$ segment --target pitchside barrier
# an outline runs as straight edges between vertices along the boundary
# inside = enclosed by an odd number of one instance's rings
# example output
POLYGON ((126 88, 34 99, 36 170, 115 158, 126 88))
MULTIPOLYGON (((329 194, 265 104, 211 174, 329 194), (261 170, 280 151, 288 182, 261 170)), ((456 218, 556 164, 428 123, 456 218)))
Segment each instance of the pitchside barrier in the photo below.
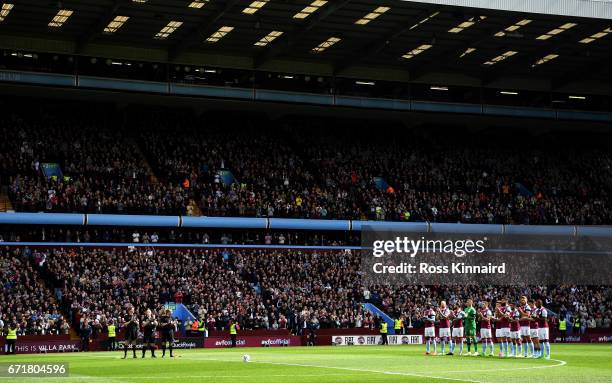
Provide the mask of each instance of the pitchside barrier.
MULTIPOLYGON (((21 354, 50 353, 58 353, 79 352, 84 350, 82 339, 72 338, 68 335, 30 335, 18 337, 16 345, 16 353, 21 354)), ((292 336, 280 331, 268 331, 265 337, 260 335, 254 336, 237 336, 237 347, 281 347, 306 345, 301 336, 292 336)), ((173 349, 219 348, 231 348, 231 340, 229 335, 225 336, 207 337, 177 337, 173 344, 173 349)), ((110 349, 108 338, 104 335, 90 341, 88 345, 89 351, 105 351, 110 349)), ((118 350, 122 350, 124 342, 123 336, 119 336, 116 345, 118 350)), ((5 354, 5 339, 0 339, 0 355, 5 354)), ((142 343, 136 343, 136 349, 142 349, 142 343)), ((157 337, 159 347, 159 337, 157 337)))
POLYGON ((482 224, 439 223, 431 222, 401 222, 379 221, 339 220, 272 218, 207 217, 136 215, 94 214, 52 213, 0 213, 0 225, 60 225, 93 226, 192 228, 272 229, 293 230, 342 231, 361 232, 362 228, 391 230, 405 232, 496 234, 562 235, 575 236, 612 237, 612 226, 583 226, 561 225, 557 226, 482 224))
MULTIPOLYGON (((332 338, 332 345, 339 346, 374 346, 382 344, 382 335, 334 335, 332 338)), ((423 335, 388 335, 387 339, 390 346, 406 345, 423 344, 423 335)))
MULTIPOLYGON (((277 334, 273 331, 270 331, 268 336, 237 336, 236 343, 236 347, 279 347, 298 346, 302 345, 302 338, 299 336, 286 335, 282 334, 277 334)), ((221 337, 210 337, 204 338, 204 348, 226 348, 231 346, 231 340, 229 336, 223 336, 221 337)))
MULTIPOLYGON (((68 335, 30 335, 18 337, 16 348, 17 354, 52 353, 60 353, 81 352, 83 345, 81 339, 76 339, 68 335)), ((316 332, 315 346, 373 346, 381 344, 381 337, 377 331, 364 328, 341 328, 337 329, 321 329, 316 332)), ((239 334, 237 338, 237 347, 275 347, 302 346, 307 345, 308 335, 297 336, 289 334, 286 330, 259 330, 243 334, 239 334)), ((608 329, 589 329, 583 334, 562 334, 555 329, 551 329, 551 342, 560 343, 612 343, 612 332, 608 329)), ((228 334, 209 337, 176 337, 173 347, 177 349, 228 348, 232 345, 228 334)), ((390 346, 414 345, 423 344, 422 328, 410 328, 406 334, 388 335, 388 341, 390 346)), ((89 345, 89 351, 104 351, 109 349, 109 344, 105 333, 96 339, 91 341, 89 345)), ((5 354, 5 340, 3 336, 0 340, 0 355, 5 354)), ((123 335, 119 334, 117 344, 120 350, 123 344, 123 335)), ((136 345, 140 349, 142 345, 136 345)))

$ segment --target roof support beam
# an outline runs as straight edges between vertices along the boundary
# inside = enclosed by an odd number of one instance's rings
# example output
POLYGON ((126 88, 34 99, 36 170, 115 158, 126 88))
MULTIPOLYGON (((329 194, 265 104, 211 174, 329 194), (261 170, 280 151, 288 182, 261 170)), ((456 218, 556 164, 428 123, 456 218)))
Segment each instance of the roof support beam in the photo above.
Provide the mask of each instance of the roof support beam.
MULTIPOLYGON (((428 61, 427 65, 422 65, 410 68, 410 76, 411 80, 418 79, 426 74, 436 70, 445 70, 449 65, 458 61, 460 55, 469 47, 477 48, 484 43, 493 37, 493 35, 497 30, 491 26, 487 26, 482 32, 477 40, 467 43, 462 41, 459 47, 447 49, 439 54, 432 56, 425 56, 428 61)), ((476 25, 471 27, 473 28, 483 21, 478 19, 476 25)), ((477 17, 476 15, 472 17, 477 17)))
MULTIPOLYGON (((411 30, 413 23, 405 23, 394 27, 391 31, 385 34, 382 38, 371 41, 366 45, 351 55, 335 63, 333 70, 334 76, 356 63, 365 58, 374 56, 383 50, 394 39, 411 30)), ((417 20, 421 20, 432 12, 425 12, 420 15, 417 20)))
POLYGON ((283 35, 275 44, 272 44, 254 58, 254 68, 256 69, 260 67, 266 62, 272 59, 288 52, 299 40, 305 33, 311 30, 336 11, 347 5, 351 0, 334 1, 330 1, 328 5, 306 19, 307 21, 299 27, 292 31, 283 35))
MULTIPOLYGON (((497 80, 508 73, 504 69, 505 65, 511 65, 515 67, 523 68, 528 71, 532 70, 532 65, 544 56, 548 54, 558 54, 563 56, 562 52, 567 52, 574 49, 573 54, 578 55, 589 48, 586 44, 575 44, 576 37, 569 34, 557 36, 555 42, 549 46, 526 54, 521 54, 521 52, 515 57, 496 64, 494 68, 490 68, 482 79, 482 85, 486 86, 497 80)), ((549 64, 554 66, 554 61, 549 64)))
MULTIPOLYGON (((459 60, 459 56, 469 47, 479 49, 489 42, 494 42, 500 47, 499 54, 503 53, 503 49, 512 50, 512 37, 496 37, 495 33, 507 27, 500 24, 492 25, 488 21, 483 24, 486 28, 477 40, 466 44, 463 44, 455 50, 447 50, 439 55, 429 56, 427 65, 422 65, 411 71, 411 79, 416 79, 435 70, 444 70, 449 68, 449 64, 456 64, 459 60)), ((527 70, 539 59, 548 54, 574 49, 578 45, 580 50, 589 48, 575 43, 580 35, 574 30, 570 30, 555 37, 554 40, 548 41, 543 46, 545 50, 540 50, 538 46, 536 51, 527 54, 521 52, 515 57, 503 62, 497 64, 489 68, 482 68, 481 72, 485 74, 482 77, 483 87, 505 75, 504 70, 500 70, 506 65, 514 65, 518 67, 523 67, 527 70)), ((586 35, 597 32, 601 30, 601 26, 594 26, 586 35)))
POLYGON ((219 6, 219 8, 213 13, 205 17, 197 27, 193 28, 186 34, 185 38, 169 48, 168 53, 168 61, 173 61, 185 50, 191 46, 200 42, 203 41, 203 36, 207 30, 225 16, 240 0, 221 0, 219 6))
POLYGON ((78 54, 82 53, 87 44, 89 44, 97 35, 101 34, 104 29, 117 13, 121 6, 127 5, 130 2, 127 0, 114 0, 113 4, 97 22, 84 33, 78 37, 75 46, 75 53, 78 54))

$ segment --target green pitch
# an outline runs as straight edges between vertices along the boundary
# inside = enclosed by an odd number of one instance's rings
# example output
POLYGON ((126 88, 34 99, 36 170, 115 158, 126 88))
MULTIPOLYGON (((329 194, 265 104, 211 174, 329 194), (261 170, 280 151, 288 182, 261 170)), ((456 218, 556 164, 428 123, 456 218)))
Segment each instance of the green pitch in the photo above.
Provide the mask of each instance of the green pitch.
POLYGON ((0 378, 0 381, 19 382, 137 382, 222 382, 288 382, 292 383, 313 382, 356 382, 462 382, 545 383, 612 382, 612 345, 560 345, 552 344, 552 360, 502 359, 494 357, 423 356, 423 346, 360 347, 260 348, 177 350, 175 359, 163 358, 151 359, 149 352, 146 359, 131 359, 120 359, 122 352, 75 353, 2 356, 0 362, 69 362, 70 377, 61 378, 0 378), (249 354, 252 362, 244 363, 241 359, 243 354, 249 354))

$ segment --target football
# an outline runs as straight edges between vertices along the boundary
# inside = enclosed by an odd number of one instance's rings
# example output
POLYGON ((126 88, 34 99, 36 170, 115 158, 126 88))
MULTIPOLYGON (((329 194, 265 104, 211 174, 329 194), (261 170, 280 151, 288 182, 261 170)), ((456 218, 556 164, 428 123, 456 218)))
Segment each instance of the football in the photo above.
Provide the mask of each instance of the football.
POLYGON ((243 362, 247 363, 250 362, 250 356, 248 354, 244 354, 242 358, 243 362))

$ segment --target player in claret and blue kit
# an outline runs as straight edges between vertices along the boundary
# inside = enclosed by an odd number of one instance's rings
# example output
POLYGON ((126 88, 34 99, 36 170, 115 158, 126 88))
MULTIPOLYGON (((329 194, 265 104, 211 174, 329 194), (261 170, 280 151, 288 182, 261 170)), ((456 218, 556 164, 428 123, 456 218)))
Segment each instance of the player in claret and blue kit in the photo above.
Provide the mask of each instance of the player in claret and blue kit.
POLYGON ((452 340, 450 346, 451 351, 450 355, 454 354, 457 343, 460 343, 460 351, 459 355, 463 355, 464 341, 464 330, 463 323, 465 316, 465 312, 461 308, 459 304, 456 304, 452 313, 452 340))
POLYGON ((488 306, 488 302, 483 302, 481 308, 478 313, 478 315, 480 322, 480 335, 482 346, 482 355, 487 356, 486 352, 487 344, 489 345, 489 352, 488 356, 494 356, 494 345, 491 330, 491 322, 493 315, 491 311, 488 306))
POLYGON ((535 301, 531 300, 529 303, 531 309, 530 328, 530 336, 533 342, 532 345, 532 358, 540 358, 540 354, 539 329, 539 323, 537 319, 537 308, 535 305, 535 301))
MULTIPOLYGON (((440 305, 437 310, 437 317, 439 320, 439 336, 441 344, 441 351, 440 355, 445 355, 445 347, 446 343, 451 342, 450 320, 451 316, 451 312, 448 308, 445 301, 441 301, 440 305)), ((451 346, 449 344, 449 351, 451 350, 451 346)))
POLYGON ((435 327, 436 313, 431 305, 425 310, 423 316, 423 320, 425 325, 424 330, 424 336, 426 343, 426 355, 436 355, 437 351, 437 348, 435 336, 435 327), (431 344, 433 341, 433 353, 431 353, 431 344))
POLYGON ((520 357, 521 346, 520 327, 520 313, 518 309, 514 303, 511 303, 510 306, 511 309, 510 314, 510 342, 511 351, 509 356, 514 357, 520 357))
POLYGON ((520 323, 520 333, 522 341, 523 357, 527 358, 531 349, 533 348, 533 343, 531 339, 530 329, 531 315, 531 307, 528 303, 526 296, 521 296, 520 298, 518 310, 520 314, 519 325, 520 323))
POLYGON ((496 323, 496 333, 495 335, 499 343, 499 356, 502 357, 508 355, 508 343, 510 339, 510 323, 509 319, 510 309, 505 300, 502 300, 497 303, 495 316, 497 320, 496 323))
POLYGON ((549 334, 548 315, 548 311, 544 308, 542 300, 538 299, 536 302, 536 317, 538 321, 539 327, 539 341, 543 349, 543 351, 540 355, 545 357, 546 359, 550 359, 551 351, 550 352, 549 334))

